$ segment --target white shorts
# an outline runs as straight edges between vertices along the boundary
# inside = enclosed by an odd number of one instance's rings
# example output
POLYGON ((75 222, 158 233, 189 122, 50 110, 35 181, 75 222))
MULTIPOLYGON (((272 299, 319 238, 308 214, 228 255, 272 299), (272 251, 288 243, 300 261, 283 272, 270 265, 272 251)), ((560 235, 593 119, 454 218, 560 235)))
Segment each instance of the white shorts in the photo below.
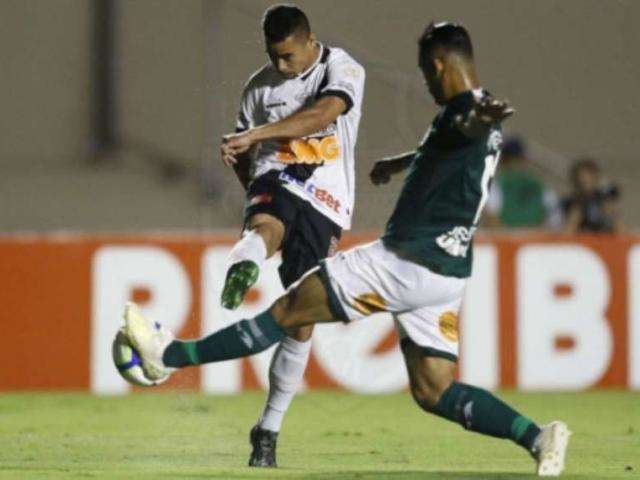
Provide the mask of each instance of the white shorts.
POLYGON ((424 349, 425 354, 457 360, 458 352, 458 315, 467 279, 439 275, 425 267, 402 257, 385 247, 381 240, 342 252, 321 262, 319 273, 327 290, 333 314, 342 321, 358 320, 379 312, 389 312, 393 315, 401 341, 407 338, 424 349))

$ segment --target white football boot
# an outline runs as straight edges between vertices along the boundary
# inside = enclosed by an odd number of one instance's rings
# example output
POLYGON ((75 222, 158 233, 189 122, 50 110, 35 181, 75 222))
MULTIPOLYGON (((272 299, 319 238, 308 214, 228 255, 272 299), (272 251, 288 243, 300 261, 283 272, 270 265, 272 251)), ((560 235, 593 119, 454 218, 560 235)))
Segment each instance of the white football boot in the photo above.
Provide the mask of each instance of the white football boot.
POLYGON ((136 350, 142 362, 142 367, 145 374, 149 380, 160 383, 166 380, 175 369, 166 366, 162 360, 163 354, 168 345, 174 340, 173 334, 157 322, 147 319, 143 317, 138 306, 132 302, 127 302, 125 306, 124 315, 125 324, 122 330, 131 344, 136 350))
POLYGON ((560 475, 564 469, 565 465, 565 456, 571 433, 566 424, 560 421, 555 421, 541 427, 541 432, 536 439, 532 450, 532 454, 537 463, 537 472, 538 476, 547 476, 551 477, 560 475))

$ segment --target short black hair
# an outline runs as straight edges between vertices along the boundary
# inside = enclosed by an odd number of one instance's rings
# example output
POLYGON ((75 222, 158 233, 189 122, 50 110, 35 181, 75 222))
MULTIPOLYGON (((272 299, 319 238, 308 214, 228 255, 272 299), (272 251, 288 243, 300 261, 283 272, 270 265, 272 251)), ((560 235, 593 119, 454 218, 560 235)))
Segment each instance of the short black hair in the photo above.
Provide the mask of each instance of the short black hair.
POLYGON ((436 23, 431 22, 426 28, 418 41, 419 47, 419 57, 420 65, 427 65, 430 61, 435 50, 441 48, 449 52, 454 52, 462 55, 469 59, 473 59, 473 49, 470 37, 468 32, 462 25, 448 22, 436 23))
POLYGON ((294 34, 304 34, 308 35, 311 31, 309 21, 305 13, 294 5, 281 4, 270 7, 265 12, 262 24, 265 37, 267 43, 275 43, 283 41, 288 37, 294 34))

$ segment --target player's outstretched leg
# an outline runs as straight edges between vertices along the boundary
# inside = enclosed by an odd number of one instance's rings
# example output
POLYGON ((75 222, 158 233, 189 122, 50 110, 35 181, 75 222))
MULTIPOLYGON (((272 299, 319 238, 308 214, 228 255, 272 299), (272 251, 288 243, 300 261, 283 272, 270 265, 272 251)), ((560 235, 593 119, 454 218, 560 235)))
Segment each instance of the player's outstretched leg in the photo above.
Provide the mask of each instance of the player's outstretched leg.
POLYGON ((247 229, 231 251, 229 257, 230 266, 227 273, 221 297, 221 303, 224 308, 235 309, 241 304, 247 292, 257 281, 261 267, 265 260, 273 255, 280 247, 285 231, 284 226, 280 220, 268 214, 255 214, 247 220, 247 229))
POLYGON ((402 345, 410 381, 411 392, 417 404, 424 410, 460 424, 464 429, 500 438, 510 439, 527 450, 536 460, 536 470, 539 476, 558 476, 564 468, 564 459, 570 433, 565 423, 557 421, 546 426, 540 427, 486 390, 454 381, 455 364, 450 360, 425 354, 424 349, 405 338, 402 345))
POLYGON ((201 339, 193 341, 168 341, 164 336, 154 334, 154 322, 143 320, 125 319, 124 333, 130 343, 137 351, 142 361, 143 370, 151 378, 156 378, 159 372, 167 373, 171 369, 222 361, 255 355, 265 350, 285 337, 287 330, 294 329, 315 323, 334 321, 329 305, 327 294, 321 279, 316 273, 310 273, 300 283, 281 297, 266 311, 249 320, 242 320, 201 339))
POLYGON ((269 371, 269 388, 266 405, 258 422, 252 429, 250 433, 250 441, 252 448, 248 464, 254 467, 277 467, 276 453, 277 439, 284 416, 301 384, 308 360, 311 346, 310 338, 312 334, 313 326, 299 328, 293 335, 285 337, 279 344, 272 358, 269 371))

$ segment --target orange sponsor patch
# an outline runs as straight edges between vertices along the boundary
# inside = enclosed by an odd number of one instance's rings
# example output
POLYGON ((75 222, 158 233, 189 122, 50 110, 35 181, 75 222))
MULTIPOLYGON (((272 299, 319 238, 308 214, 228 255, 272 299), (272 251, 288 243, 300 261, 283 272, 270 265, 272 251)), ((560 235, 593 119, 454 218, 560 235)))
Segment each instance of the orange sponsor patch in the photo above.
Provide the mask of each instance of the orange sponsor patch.
POLYGON ((453 342, 457 342, 459 338, 458 316, 456 312, 450 311, 446 311, 440 315, 439 320, 439 327, 440 331, 444 337, 448 340, 453 342))
POLYGON ((387 311, 387 304, 385 300, 379 295, 375 293, 367 293, 362 295, 361 295, 353 300, 353 306, 361 313, 365 315, 371 315, 375 313, 387 311))
POLYGON ((297 139, 282 142, 281 149, 278 153, 278 160, 283 163, 288 164, 294 164, 298 163, 309 164, 321 164, 336 160, 340 155, 340 150, 337 138, 334 134, 323 138, 297 139))

